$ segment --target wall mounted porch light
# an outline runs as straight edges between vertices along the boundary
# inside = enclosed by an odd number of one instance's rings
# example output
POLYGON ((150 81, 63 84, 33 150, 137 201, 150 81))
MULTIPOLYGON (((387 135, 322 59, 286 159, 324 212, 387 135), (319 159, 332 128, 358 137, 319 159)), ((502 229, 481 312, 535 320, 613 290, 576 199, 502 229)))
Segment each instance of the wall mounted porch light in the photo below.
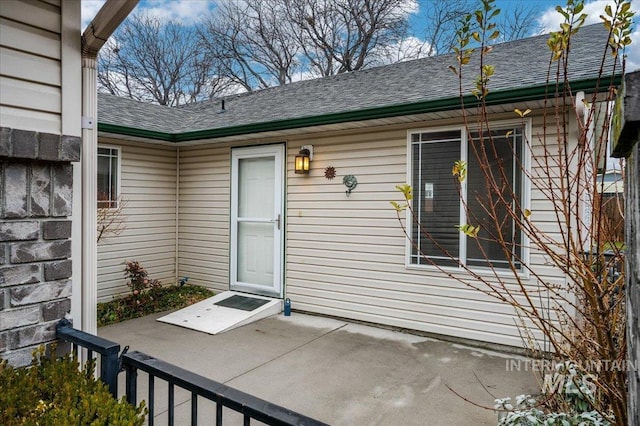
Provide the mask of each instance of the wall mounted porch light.
POLYGON ((309 174, 310 167, 310 163, 313 159, 313 145, 305 145, 301 147, 298 155, 295 156, 295 160, 294 164, 295 174, 309 174))

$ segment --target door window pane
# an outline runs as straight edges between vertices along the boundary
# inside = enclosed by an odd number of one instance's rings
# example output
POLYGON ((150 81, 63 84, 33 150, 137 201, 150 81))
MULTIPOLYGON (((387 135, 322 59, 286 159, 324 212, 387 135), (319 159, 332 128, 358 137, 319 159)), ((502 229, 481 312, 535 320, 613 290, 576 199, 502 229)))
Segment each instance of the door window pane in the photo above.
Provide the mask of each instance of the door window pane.
POLYGON ((238 166, 238 216, 246 218, 267 218, 272 219, 274 215, 274 193, 275 178, 274 174, 275 166, 275 157, 263 157, 261 158, 254 158, 240 159, 238 166))
POLYGON ((273 224, 269 223, 256 223, 238 222, 238 229, 237 265, 237 277, 238 281, 247 283, 263 285, 270 287, 273 286, 274 243, 273 236, 273 224))

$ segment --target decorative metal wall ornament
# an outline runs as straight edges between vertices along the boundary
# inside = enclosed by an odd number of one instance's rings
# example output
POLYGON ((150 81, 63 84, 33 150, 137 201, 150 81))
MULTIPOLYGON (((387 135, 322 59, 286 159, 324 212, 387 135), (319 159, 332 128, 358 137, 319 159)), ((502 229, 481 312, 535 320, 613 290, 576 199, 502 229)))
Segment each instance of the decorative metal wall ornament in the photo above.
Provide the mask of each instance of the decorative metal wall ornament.
POLYGON ((333 166, 329 166, 325 168, 324 175, 326 179, 331 180, 336 177, 336 170, 333 166))
POLYGON ((347 191, 344 193, 346 193, 348 197, 354 188, 355 189, 357 185, 357 180, 355 176, 353 175, 345 175, 343 179, 343 184, 347 187, 347 191))

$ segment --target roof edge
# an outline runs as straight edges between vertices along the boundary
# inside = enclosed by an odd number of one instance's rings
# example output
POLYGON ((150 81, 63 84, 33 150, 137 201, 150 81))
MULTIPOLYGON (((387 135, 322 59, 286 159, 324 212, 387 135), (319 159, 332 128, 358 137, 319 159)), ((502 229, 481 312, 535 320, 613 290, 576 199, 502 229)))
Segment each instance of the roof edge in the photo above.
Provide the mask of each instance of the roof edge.
MULTIPOLYGON (((460 108, 462 103, 468 107, 472 107, 478 100, 472 95, 467 95, 428 101, 373 108, 314 116, 236 126, 224 128, 200 130, 177 133, 168 133, 134 128, 104 123, 98 123, 98 130, 121 135, 141 137, 177 143, 239 135, 340 123, 345 122, 394 117, 405 115, 447 111, 460 108)), ((543 99, 552 90, 556 92, 556 84, 544 84, 535 86, 491 92, 488 94, 486 104, 490 106, 510 102, 520 102, 543 99)), ((574 92, 583 91, 590 93, 594 92, 608 77, 579 80, 569 84, 574 92)), ((611 77, 611 83, 618 86, 622 80, 622 76, 618 74, 611 77)), ((562 91, 564 84, 559 84, 557 90, 562 91)))
POLYGON ((126 136, 131 136, 152 139, 169 142, 177 142, 176 136, 180 134, 173 134, 164 132, 141 129, 124 126, 98 122, 98 131, 126 136))

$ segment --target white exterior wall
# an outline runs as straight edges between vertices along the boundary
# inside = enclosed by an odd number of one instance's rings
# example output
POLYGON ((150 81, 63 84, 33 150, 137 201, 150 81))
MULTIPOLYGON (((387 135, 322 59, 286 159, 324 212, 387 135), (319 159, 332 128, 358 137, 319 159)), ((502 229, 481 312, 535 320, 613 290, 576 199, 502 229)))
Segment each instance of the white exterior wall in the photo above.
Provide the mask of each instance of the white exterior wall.
POLYGON ((0 37, 0 126, 21 129, 60 134, 79 136, 80 132, 81 81, 80 72, 79 29, 76 21, 79 11, 79 2, 66 2, 62 4, 60 0, 34 1, 27 2, 12 0, 4 0, 0 6, 0 23, 2 30, 0 37), (73 118, 73 123, 63 127, 62 116, 73 118), (63 66, 65 67, 63 80, 63 66))
POLYGON ((125 261, 130 260, 139 261, 148 271, 151 278, 160 280, 163 285, 175 284, 176 275, 176 147, 155 145, 136 142, 132 143, 100 138, 99 145, 121 147, 121 197, 126 203, 123 213, 126 224, 121 234, 104 238, 98 245, 98 301, 109 301, 113 296, 129 292, 124 275, 125 261))
MULTIPOLYGON (((458 124, 449 120, 443 121, 330 134, 309 135, 288 139, 285 263, 285 292, 296 309, 463 338, 522 347, 515 321, 513 309, 431 268, 405 267, 406 241, 389 200, 401 201, 401 195, 394 186, 407 182, 407 130, 458 124), (293 158, 302 145, 314 145, 314 159, 310 176, 296 175, 293 171, 293 158), (359 182, 357 187, 348 198, 341 180, 345 174, 354 174, 359 182), (331 181, 324 179, 324 168, 334 166, 338 175, 331 181)), ((179 274, 192 276, 194 284, 201 284, 220 290, 228 290, 229 238, 229 164, 230 146, 226 144, 213 147, 181 147, 180 152, 180 239, 179 274)), ((535 219, 549 221, 542 227, 552 231, 557 227, 553 222, 553 207, 535 190, 530 203, 535 219)), ((532 250, 531 263, 551 281, 564 282, 564 277, 555 269, 544 265, 544 257, 532 250)), ((532 134, 541 131, 541 119, 534 119, 532 134)), ((500 118, 513 119, 511 114, 500 118)))

